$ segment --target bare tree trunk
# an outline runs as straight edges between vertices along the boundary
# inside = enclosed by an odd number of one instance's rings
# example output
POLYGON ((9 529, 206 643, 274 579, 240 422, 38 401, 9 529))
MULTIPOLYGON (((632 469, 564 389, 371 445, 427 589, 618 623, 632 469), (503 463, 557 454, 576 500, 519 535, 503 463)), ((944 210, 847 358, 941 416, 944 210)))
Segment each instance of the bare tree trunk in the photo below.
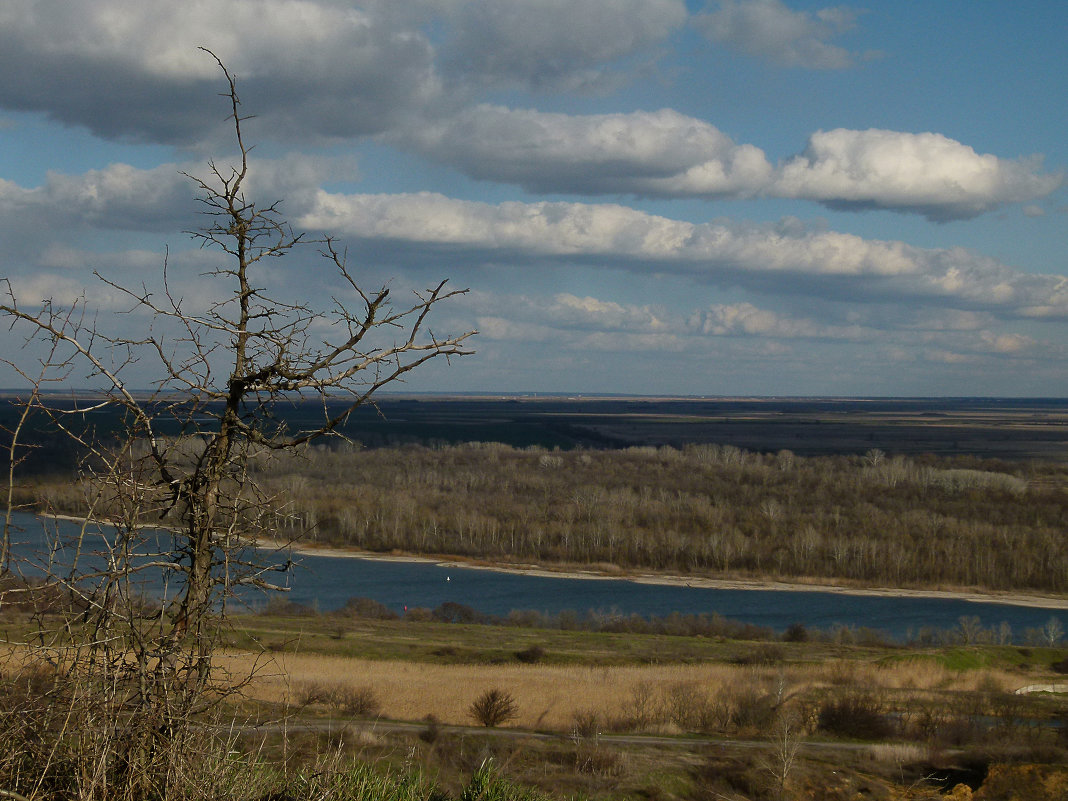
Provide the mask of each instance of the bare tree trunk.
POLYGON ((23 307, 8 281, 0 312, 12 328, 24 329, 51 350, 39 376, 7 359, 32 387, 10 441, 7 507, 0 549, 0 576, 14 570, 10 535, 19 437, 31 414, 45 416, 80 453, 86 516, 101 522, 84 524, 68 549, 47 554, 43 587, 0 589, 0 594, 22 592, 40 603, 36 656, 56 674, 44 705, 34 708, 49 722, 37 774, 0 796, 19 799, 20 788, 35 796, 58 781, 76 782, 80 799, 170 797, 170 782, 190 781, 191 771, 175 762, 192 740, 190 725, 235 686, 214 674, 213 652, 230 596, 240 586, 279 589, 269 575, 285 568, 247 551, 277 514, 247 470, 254 454, 296 451, 309 442, 335 433, 355 408, 370 402, 375 392, 432 359, 468 354, 462 343, 474 332, 439 339, 426 326, 432 307, 467 290, 448 290, 444 281, 415 294, 409 305, 393 306, 388 287, 364 291, 350 273, 344 253, 328 237, 316 242, 341 285, 329 310, 283 300, 266 290, 261 261, 283 256, 305 241, 279 214, 277 203, 262 207, 244 196, 250 167, 235 79, 211 52, 225 79, 239 162, 228 168, 209 163, 209 178, 193 178, 210 224, 190 234, 204 247, 221 253, 221 264, 211 275, 221 292, 207 309, 189 310, 168 284, 164 257, 160 295, 97 277, 152 320, 142 336, 110 335, 96 327, 83 299, 65 308, 48 301, 38 310, 23 307), (308 430, 290 431, 274 419, 272 408, 285 399, 301 399, 306 392, 322 402, 322 418, 308 430), (105 389, 90 401, 55 401, 40 392, 49 381, 68 378, 77 370, 105 389), (130 365, 154 359, 159 367, 155 391, 146 396, 130 391, 123 376, 130 365), (120 433, 99 436, 89 423, 91 411, 122 422, 120 433), (140 597, 143 578, 151 573, 166 590, 158 602, 140 597), (221 352, 230 364, 217 379, 221 352), (83 751, 68 753, 72 743, 84 743, 83 751))

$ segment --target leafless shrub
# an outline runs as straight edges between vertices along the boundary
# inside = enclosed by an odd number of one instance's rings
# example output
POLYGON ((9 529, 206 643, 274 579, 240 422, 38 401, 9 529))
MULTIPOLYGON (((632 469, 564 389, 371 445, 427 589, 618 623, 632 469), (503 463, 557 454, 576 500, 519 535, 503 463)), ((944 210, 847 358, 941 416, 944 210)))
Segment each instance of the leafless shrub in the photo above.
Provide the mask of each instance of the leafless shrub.
POLYGON ((369 686, 350 687, 344 686, 335 689, 332 694, 331 701, 335 707, 349 715, 359 717, 372 717, 377 715, 381 707, 381 703, 373 688, 369 686))
POLYGON ((769 736, 770 750, 759 763, 771 777, 779 799, 787 799, 786 788, 797 762, 800 748, 804 738, 804 730, 796 719, 791 714, 787 713, 779 716, 775 723, 769 736))
POLYGON ((753 687, 746 687, 737 690, 731 695, 729 713, 730 725, 737 730, 756 733, 766 731, 776 719, 776 707, 775 698, 753 687))
POLYGON ((786 655, 786 651, 782 646, 775 644, 764 644, 752 648, 734 659, 735 664, 748 665, 771 665, 782 661, 786 655))
POLYGON ((394 620, 399 617, 392 609, 373 599, 362 597, 354 597, 348 599, 344 606, 332 614, 340 616, 348 616, 371 619, 384 620, 394 620))
POLYGON ((518 716, 518 706, 511 694, 506 691, 495 688, 483 692, 469 707, 469 715, 480 724, 487 727, 495 727, 518 716))
POLYGON ((698 729, 701 719, 701 710, 707 705, 707 695, 696 683, 690 682, 674 683, 663 689, 661 702, 666 718, 683 731, 694 731, 698 729))
POLYGON ((319 682, 306 681, 296 683, 294 687, 294 697, 298 705, 302 707, 318 704, 331 704, 334 696, 334 688, 319 682))
POLYGON ((659 708, 656 687, 651 681, 639 681, 632 686, 628 694, 623 700, 619 718, 614 721, 612 727, 616 729, 642 731, 657 720, 659 708))
POLYGON ((819 708, 818 725, 821 730, 837 736, 863 740, 875 740, 884 739, 892 735, 894 731, 893 723, 882 713, 880 705, 876 699, 869 695, 850 694, 843 697, 828 699, 819 708))
POLYGON ((601 731, 601 716, 596 710, 580 710, 573 715, 572 732, 573 736, 580 738, 596 737, 601 731))
POLYGON ((440 725, 436 717, 432 713, 424 718, 425 727, 419 731, 418 736, 420 740, 432 745, 437 741, 440 735, 440 725))

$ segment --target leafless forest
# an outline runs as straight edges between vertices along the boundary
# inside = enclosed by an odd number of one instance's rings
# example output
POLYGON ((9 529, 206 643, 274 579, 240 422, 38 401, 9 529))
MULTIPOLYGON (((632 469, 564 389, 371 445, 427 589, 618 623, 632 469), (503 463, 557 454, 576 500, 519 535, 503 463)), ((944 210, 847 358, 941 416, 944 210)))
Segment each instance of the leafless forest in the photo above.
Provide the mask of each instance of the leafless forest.
MULTIPOLYGON (((297 456, 254 462, 260 483, 277 501, 271 528, 307 542, 489 559, 596 565, 604 569, 645 569, 696 574, 814 578, 899 586, 966 586, 1002 590, 1068 591, 1068 547, 1063 528, 1068 506, 1068 470, 1061 465, 1007 463, 962 456, 950 458, 889 456, 876 449, 859 456, 801 457, 788 451, 763 455, 716 445, 559 451, 484 443, 438 447, 408 446, 394 448, 314 447, 297 456)), ((78 512, 82 491, 68 482, 44 482, 32 487, 33 503, 62 511, 78 512)))

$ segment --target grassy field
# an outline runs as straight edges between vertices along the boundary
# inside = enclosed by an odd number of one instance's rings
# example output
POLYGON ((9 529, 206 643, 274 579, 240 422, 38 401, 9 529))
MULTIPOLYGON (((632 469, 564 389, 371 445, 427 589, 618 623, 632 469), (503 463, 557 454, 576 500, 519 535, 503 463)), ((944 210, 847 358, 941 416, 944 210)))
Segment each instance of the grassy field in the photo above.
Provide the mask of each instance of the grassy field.
POLYGON ((295 712, 295 720, 316 720, 320 730, 299 735, 318 748, 327 740, 366 758, 391 762, 401 751, 423 766, 424 771, 458 787, 476 766, 471 755, 492 756, 508 778, 566 797, 573 792, 594 798, 712 798, 710 787, 725 798, 772 798, 770 762, 781 720, 793 720, 800 757, 792 781, 798 798, 855 798, 865 785, 878 798, 921 798, 921 776, 942 776, 949 787, 973 768, 984 774, 1010 768, 1068 764, 1068 739, 1060 733, 1068 708, 1063 696, 1013 694, 1021 686, 1066 678, 1051 667, 1068 657, 1068 649, 997 646, 947 646, 926 649, 805 642, 762 643, 659 635, 628 635, 442 623, 340 619, 336 616, 260 616, 239 617, 225 664, 240 673, 257 664, 257 677, 247 691, 252 709, 295 712), (519 707, 500 734, 478 734, 469 707, 480 694, 495 687, 508 693, 519 707), (391 721, 417 722, 417 731, 395 731, 391 721), (833 774, 840 786, 832 794, 820 795, 833 774), (523 732, 543 732, 554 736, 536 741, 523 732), (267 651, 245 650, 259 642, 267 651), (365 705, 355 714, 352 698, 365 705))
MULTIPOLYGON (((990 776, 1017 788, 1032 780, 1056 786, 1068 776, 1068 705, 1063 694, 1015 695, 1021 686, 1062 681, 1068 668, 1068 649, 981 645, 924 648, 820 642, 746 641, 711 637, 613 633, 361 618, 350 615, 261 613, 233 616, 215 664, 233 678, 252 677, 239 696, 226 701, 237 752, 287 775, 287 787, 335 771, 338 781, 360 781, 380 794, 339 797, 431 799, 435 788, 455 798, 728 799, 775 800, 782 744, 796 749, 788 778, 789 798, 852 801, 857 798, 918 799, 966 780, 978 786, 990 776), (484 728, 470 713, 473 702, 490 689, 500 689, 516 704, 515 714, 495 729, 484 728), (471 784, 491 776, 501 795, 470 795, 471 784)), ((23 643, 35 629, 27 619, 7 612, 0 622, 6 642, 23 643)), ((18 643, 7 652, 0 679, 19 682, 15 663, 33 651, 18 643)))
MULTIPOLYGON (((702 700, 716 699, 729 706, 740 697, 806 699, 815 706, 830 694, 880 696, 881 714, 889 714, 894 704, 910 705, 920 699, 937 699, 943 710, 973 711, 975 696, 1002 700, 1023 685, 1064 680, 1051 666, 1068 657, 1066 649, 1004 646, 949 646, 927 649, 840 645, 824 642, 759 643, 661 635, 620 635, 590 632, 515 629, 511 627, 393 621, 348 621, 340 625, 332 616, 297 617, 245 616, 238 618, 227 659, 234 667, 247 669, 254 654, 259 667, 253 695, 265 701, 298 703, 310 687, 371 687, 380 702, 379 712, 391 719, 417 721, 431 714, 440 721, 458 725, 472 722, 467 710, 474 697, 488 687, 501 686, 514 694, 522 712, 515 725, 566 732, 580 714, 591 712, 624 728, 640 691, 653 692, 653 706, 666 704, 673 688, 700 688, 702 700), (248 649, 251 642, 266 645, 265 653, 248 649)), ((1041 714, 1057 707, 1046 699, 1015 696, 1018 708, 1041 714)), ((682 730, 663 708, 653 718, 659 731, 682 730)))

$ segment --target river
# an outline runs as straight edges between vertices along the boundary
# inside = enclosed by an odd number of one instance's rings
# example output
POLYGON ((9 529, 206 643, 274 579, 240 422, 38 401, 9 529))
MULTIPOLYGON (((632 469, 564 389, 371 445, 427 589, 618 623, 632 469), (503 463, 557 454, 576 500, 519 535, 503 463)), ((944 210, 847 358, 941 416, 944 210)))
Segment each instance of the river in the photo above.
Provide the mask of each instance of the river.
MULTIPOLYGON (((628 579, 558 577, 466 567, 457 564, 324 555, 293 556, 294 567, 288 574, 288 599, 326 611, 339 608, 351 597, 370 597, 398 612, 417 607, 434 608, 451 601, 487 614, 502 616, 513 610, 533 610, 554 615, 569 609, 582 615, 592 610, 604 614, 663 616, 676 612, 684 614, 712 613, 780 631, 794 623, 826 630, 838 625, 876 629, 898 640, 910 639, 923 628, 954 629, 962 617, 978 617, 983 627, 992 628, 1008 622, 1017 641, 1021 641, 1028 629, 1040 629, 1053 615, 1068 629, 1068 610, 945 597, 909 597, 854 595, 841 592, 703 588, 680 585, 643 583, 628 579)), ((22 531, 16 553, 28 554, 42 543, 41 521, 29 514, 19 514, 16 520, 22 531)), ((264 597, 245 596, 250 605, 263 605, 264 597)), ((75 524, 59 521, 61 531, 72 531, 75 524)))

